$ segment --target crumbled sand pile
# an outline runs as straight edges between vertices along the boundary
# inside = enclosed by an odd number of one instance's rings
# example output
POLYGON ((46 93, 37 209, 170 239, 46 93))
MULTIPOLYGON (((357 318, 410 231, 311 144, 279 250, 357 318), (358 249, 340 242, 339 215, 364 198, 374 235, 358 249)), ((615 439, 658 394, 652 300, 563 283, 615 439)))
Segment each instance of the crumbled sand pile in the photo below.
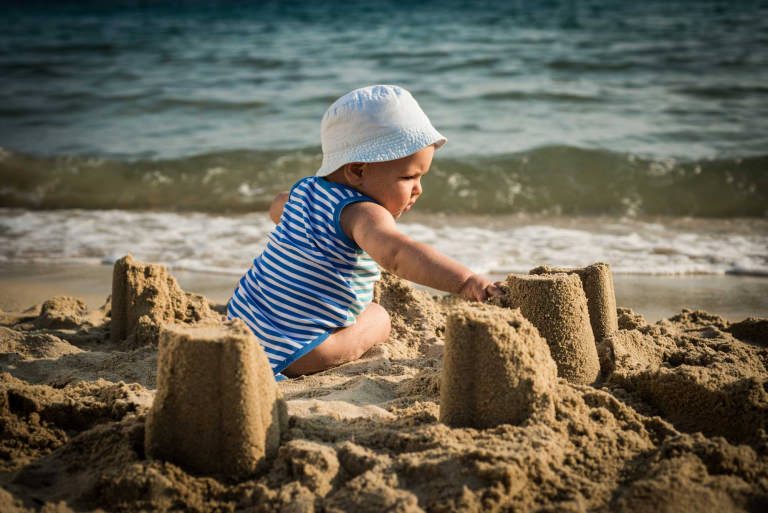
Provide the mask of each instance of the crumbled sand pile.
POLYGON ((612 274, 609 265, 605 263, 596 263, 583 268, 551 268, 547 266, 541 266, 531 270, 529 274, 546 274, 561 273, 576 274, 581 280, 587 300, 590 320, 595 340, 600 341, 605 337, 614 333, 618 330, 617 311, 612 274))
POLYGON ((625 330, 638 328, 647 324, 647 322, 642 314, 633 312, 631 309, 627 308, 617 307, 618 328, 622 330, 625 330))
POLYGON ((120 382, 116 384, 103 380, 80 383, 59 389, 48 386, 30 385, 6 373, 1 373, 0 378, 0 452, 0 471, 15 470, 65 444, 75 435, 103 423, 121 419, 130 413, 145 409, 150 403, 153 394, 139 385, 120 382))
POLYGON ((523 316, 531 322, 546 340, 558 369, 558 375, 573 383, 590 384, 598 379, 600 369, 585 296, 581 281, 576 274, 557 273, 540 275, 520 275, 510 274, 502 285, 503 295, 492 299, 492 303, 508 308, 519 308, 523 316))
MULTIPOLYGON (((145 511, 250 512, 295 511, 680 511, 764 511, 768 503, 768 445, 765 441, 765 394, 768 375, 768 349, 758 341, 766 319, 730 323, 714 315, 688 311, 650 326, 628 309, 618 309, 619 331, 600 342, 600 356, 606 376, 599 389, 559 379, 550 386, 552 415, 532 415, 519 424, 502 424, 487 429, 453 428, 439 422, 441 360, 432 349, 443 345, 444 305, 458 306, 462 301, 415 297, 418 308, 408 308, 409 291, 390 283, 390 312, 402 322, 387 345, 403 352, 397 358, 379 354, 318 374, 277 384, 291 413, 277 453, 257 473, 234 479, 191 472, 170 462, 149 458, 145 452, 146 423, 155 385, 119 383, 121 373, 156 373, 157 346, 143 346, 144 357, 106 371, 117 384, 94 379, 98 367, 82 356, 110 352, 116 360, 132 355, 102 339, 74 337, 88 325, 47 332, 36 327, 36 313, 4 314, 0 322, 6 329, 0 381, 0 511, 145 511), (62 366, 75 384, 33 385, 16 378, 38 361, 38 379, 62 366), (56 356, 58 341, 40 336, 47 334, 82 350, 56 356), (425 346, 415 333, 436 338, 425 346)), ((188 319, 174 324, 202 324, 188 319)))
POLYGON ((455 309, 448 314, 446 326, 446 343, 440 388, 440 421, 450 426, 485 428, 505 423, 520 424, 535 415, 544 416, 553 414, 552 389, 557 380, 557 369, 546 342, 539 334, 535 327, 522 316, 519 311, 485 305, 468 305, 455 309))
POLYGON ((691 432, 700 431, 709 436, 723 436, 733 443, 748 443, 756 447, 768 448, 768 350, 741 342, 728 333, 729 323, 718 316, 683 309, 681 314, 653 325, 642 326, 635 330, 622 331, 604 340, 600 347, 601 361, 609 385, 626 391, 675 424, 679 429, 691 432))
POLYGON ((149 456, 172 461, 196 472, 242 476, 252 473, 265 463, 264 458, 274 456, 279 446, 280 434, 286 423, 285 405, 278 391, 265 353, 258 341, 242 321, 234 319, 221 326, 185 327, 171 325, 161 329, 158 362, 158 390, 146 426, 146 451, 149 456))
POLYGON ((59 296, 48 300, 42 304, 40 316, 36 319, 36 325, 40 328, 75 328, 82 324, 86 320, 87 312, 87 308, 85 302, 77 298, 63 296, 59 296))
POLYGON ((429 348, 441 341, 445 326, 445 315, 439 304, 424 291, 414 289, 411 284, 386 271, 382 271, 380 281, 376 283, 374 290, 374 301, 378 303, 390 313, 391 325, 391 336, 385 345, 392 358, 410 358, 428 352, 429 348))

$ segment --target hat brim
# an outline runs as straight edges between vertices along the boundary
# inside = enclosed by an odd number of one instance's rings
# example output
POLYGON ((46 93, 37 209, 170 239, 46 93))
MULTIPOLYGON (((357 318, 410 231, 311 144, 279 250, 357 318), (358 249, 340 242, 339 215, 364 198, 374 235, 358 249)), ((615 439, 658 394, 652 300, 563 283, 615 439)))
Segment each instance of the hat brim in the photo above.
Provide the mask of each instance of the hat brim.
POLYGON ((326 176, 332 173, 345 164, 352 162, 381 162, 399 159, 415 153, 426 147, 434 144, 438 150, 447 142, 447 138, 434 129, 410 129, 404 128, 390 134, 376 137, 350 148, 335 152, 324 153, 322 165, 314 175, 319 176, 326 176))

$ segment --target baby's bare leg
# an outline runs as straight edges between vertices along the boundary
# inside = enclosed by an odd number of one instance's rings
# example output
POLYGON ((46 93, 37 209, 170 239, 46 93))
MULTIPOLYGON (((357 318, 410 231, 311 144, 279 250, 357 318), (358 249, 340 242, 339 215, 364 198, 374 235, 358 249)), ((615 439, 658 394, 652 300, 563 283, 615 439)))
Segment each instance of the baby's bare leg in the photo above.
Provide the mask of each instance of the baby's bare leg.
POLYGON ((319 371, 357 359, 374 345, 387 339, 390 332, 390 320, 389 315, 383 307, 376 303, 370 303, 359 315, 354 325, 338 329, 314 349, 294 362, 281 372, 287 376, 293 377, 303 374, 319 371))

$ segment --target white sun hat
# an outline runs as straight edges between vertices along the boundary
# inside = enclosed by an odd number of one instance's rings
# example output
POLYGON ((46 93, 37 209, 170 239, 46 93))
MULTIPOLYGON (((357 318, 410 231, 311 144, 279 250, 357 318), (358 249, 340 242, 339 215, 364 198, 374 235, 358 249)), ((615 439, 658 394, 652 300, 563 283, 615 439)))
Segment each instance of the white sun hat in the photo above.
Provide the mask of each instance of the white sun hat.
POLYGON ((373 85, 353 90, 338 99, 326 110, 321 122, 321 139, 323 154, 322 165, 315 175, 326 176, 348 162, 379 162, 400 159, 435 143, 437 149, 444 145, 447 139, 435 129, 410 92, 396 85, 373 85))

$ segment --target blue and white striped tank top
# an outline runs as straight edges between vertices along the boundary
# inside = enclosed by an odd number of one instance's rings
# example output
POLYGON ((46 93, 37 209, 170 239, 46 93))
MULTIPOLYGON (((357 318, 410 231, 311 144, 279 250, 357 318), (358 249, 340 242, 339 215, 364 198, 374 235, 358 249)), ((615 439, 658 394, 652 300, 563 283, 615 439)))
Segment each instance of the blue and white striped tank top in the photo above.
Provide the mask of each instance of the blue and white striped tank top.
POLYGON ((228 305, 228 318, 241 318, 252 330, 263 346, 273 371, 279 380, 283 377, 280 372, 326 339, 335 329, 354 324, 356 318, 372 300, 374 283, 381 277, 377 263, 343 233, 339 220, 342 209, 350 203, 373 200, 349 187, 313 176, 302 179, 293 186, 279 223, 269 235, 266 248, 254 261, 252 267, 241 279, 228 305))

